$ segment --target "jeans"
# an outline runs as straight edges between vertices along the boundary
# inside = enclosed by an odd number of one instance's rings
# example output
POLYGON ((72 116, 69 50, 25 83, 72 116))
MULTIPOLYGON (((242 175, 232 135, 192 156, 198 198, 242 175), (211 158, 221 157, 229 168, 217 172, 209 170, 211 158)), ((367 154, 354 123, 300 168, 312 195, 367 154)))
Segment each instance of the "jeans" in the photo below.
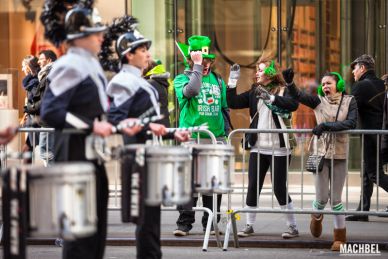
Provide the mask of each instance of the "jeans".
MULTIPOLYGON (((179 211, 179 215, 178 219, 176 223, 178 227, 181 226, 187 226, 190 230, 192 229, 192 225, 195 221, 195 211, 191 210, 191 208, 196 206, 197 205, 198 197, 193 197, 192 199, 192 203, 190 203, 186 205, 180 205, 177 207, 179 211)), ((202 197, 203 205, 204 207, 210 209, 215 213, 217 213, 213 211, 213 196, 209 196, 203 195, 202 197)), ((203 230, 207 229, 206 228, 209 214, 205 211, 202 218, 202 222, 203 230)), ((221 203, 222 195, 218 194, 217 197, 217 212, 220 212, 221 203)), ((217 222, 221 221, 220 220, 220 216, 221 215, 217 214, 217 222)))
POLYGON ((40 155, 41 159, 48 163, 46 164, 49 165, 53 163, 54 155, 54 133, 45 132, 41 132, 39 135, 39 141, 40 155))

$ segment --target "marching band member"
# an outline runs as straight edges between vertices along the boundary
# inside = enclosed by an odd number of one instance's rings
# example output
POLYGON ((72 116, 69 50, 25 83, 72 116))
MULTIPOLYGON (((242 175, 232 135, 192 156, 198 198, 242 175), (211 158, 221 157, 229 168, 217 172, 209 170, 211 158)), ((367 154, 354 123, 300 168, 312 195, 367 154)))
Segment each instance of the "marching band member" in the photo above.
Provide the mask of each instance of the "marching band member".
MULTIPOLYGON (((69 48, 66 54, 59 59, 54 65, 48 76, 50 83, 42 101, 41 114, 42 120, 55 129, 72 128, 81 129, 103 137, 109 136, 112 132, 112 125, 106 121, 102 121, 104 113, 108 110, 108 100, 105 89, 107 82, 102 69, 97 58, 103 39, 103 33, 106 27, 96 23, 90 9, 75 7, 66 13, 64 24, 66 39, 69 48)), ((103 258, 105 246, 107 222, 108 181, 104 165, 95 160, 91 160, 95 167, 97 212, 97 233, 89 237, 79 238, 73 241, 64 241, 63 258, 73 259, 80 258, 98 259, 103 258)), ((65 135, 55 132, 55 161, 87 161, 85 153, 85 144, 86 134, 70 135, 65 135)), ((124 131, 128 134, 132 135, 139 131, 141 127, 135 127, 124 131)))
MULTIPOLYGON (((116 42, 116 49, 117 53, 121 59, 122 66, 119 73, 113 77, 108 86, 107 93, 112 99, 108 117, 112 123, 116 123, 129 117, 137 117, 147 110, 152 106, 158 116, 160 113, 160 109, 158 101, 159 96, 156 90, 142 77, 143 71, 148 66, 151 56, 149 50, 151 44, 151 40, 144 38, 136 29, 136 20, 131 21, 135 24, 129 28, 129 31, 121 35, 116 42)), ((136 233, 137 258, 142 259, 161 258, 162 256, 160 241, 160 218, 161 212, 160 205, 154 206, 145 205, 144 210, 143 219, 137 224, 136 233)), ((137 143, 145 143, 147 138, 146 128, 142 132, 133 137, 124 139, 124 144, 137 143)), ((164 125, 157 123, 150 123, 149 128, 156 136, 166 135, 167 131, 164 125)), ((186 141, 189 137, 188 132, 175 132, 174 135, 177 140, 182 141, 186 141)))

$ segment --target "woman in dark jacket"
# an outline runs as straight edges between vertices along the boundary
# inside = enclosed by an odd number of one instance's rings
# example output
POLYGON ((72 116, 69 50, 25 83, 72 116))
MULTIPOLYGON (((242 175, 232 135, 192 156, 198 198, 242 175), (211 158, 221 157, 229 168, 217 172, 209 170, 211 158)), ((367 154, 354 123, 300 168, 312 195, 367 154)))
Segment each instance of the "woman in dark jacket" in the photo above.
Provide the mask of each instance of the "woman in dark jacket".
MULTIPOLYGON (((256 82, 249 91, 237 95, 236 89, 229 86, 227 93, 227 100, 229 108, 234 109, 238 109, 249 108, 251 121, 250 128, 255 129, 284 129, 288 128, 290 124, 291 112, 296 110, 298 106, 298 102, 292 99, 288 94, 282 74, 279 71, 279 66, 270 55, 264 54, 257 63, 256 82)), ((289 134, 269 134, 265 133, 257 134, 249 134, 248 145, 250 149, 248 190, 246 202, 247 207, 253 209, 257 207, 257 177, 259 177, 259 193, 261 192, 264 180, 267 171, 271 166, 273 175, 273 186, 275 195, 282 209, 293 209, 293 203, 287 191, 287 164, 290 160, 292 145, 289 134), (274 164, 272 164, 272 155, 274 159, 274 164)), ((286 214, 286 218, 288 229, 282 235, 283 238, 293 238, 299 235, 294 214, 286 214)), ((256 217, 256 213, 247 213, 247 223, 244 229, 237 234, 243 238, 254 233, 253 227, 256 217)))
MULTIPOLYGON (((22 64, 22 70, 25 75, 25 77, 22 82, 22 85, 26 92, 27 97, 26 102, 24 108, 24 116, 21 125, 25 126, 33 125, 36 114, 30 111, 29 107, 33 106, 33 97, 38 90, 39 84, 38 75, 40 68, 38 60, 35 56, 29 55, 23 59, 22 64)), ((33 134, 35 133, 29 132, 26 141, 26 146, 22 149, 27 150, 31 150, 33 146, 33 134)), ((39 144, 39 134, 35 134, 36 139, 35 140, 35 144, 39 144)))
MULTIPOLYGON (((345 88, 345 83, 340 74, 333 72, 327 72, 322 78, 321 84, 318 89, 318 96, 309 95, 303 92, 298 89, 293 82, 293 73, 292 69, 288 69, 283 72, 290 94, 297 100, 303 104, 313 109, 318 124, 313 130, 313 134, 322 138, 313 140, 310 144, 318 142, 315 153, 324 157, 323 167, 322 171, 315 174, 315 182, 316 196, 313 205, 313 210, 323 210, 330 198, 332 211, 344 211, 341 199, 343 188, 347 174, 346 160, 348 156, 348 148, 349 142, 348 135, 344 134, 334 134, 322 133, 326 131, 336 131, 354 129, 357 123, 357 104, 355 98, 352 96, 344 94, 345 88)), ((334 241, 330 250, 336 251, 340 251, 340 246, 346 242, 345 215, 334 215, 334 241)), ((322 232, 322 226, 323 214, 316 213, 311 215, 310 232, 315 237, 319 237, 322 232)))

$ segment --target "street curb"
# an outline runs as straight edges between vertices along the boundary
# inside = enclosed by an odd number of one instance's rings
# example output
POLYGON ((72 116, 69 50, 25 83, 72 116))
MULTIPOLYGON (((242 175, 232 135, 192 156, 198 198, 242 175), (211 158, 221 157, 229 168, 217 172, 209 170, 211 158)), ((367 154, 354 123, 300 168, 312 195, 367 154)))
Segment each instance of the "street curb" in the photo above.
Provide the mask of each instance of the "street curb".
MULTIPOLYGON (((319 240, 308 240, 310 241, 302 240, 240 240, 239 241, 240 248, 244 247, 245 248, 303 248, 326 249, 330 249, 333 241, 319 240)), ((162 246, 174 246, 197 247, 202 247, 203 243, 203 239, 183 238, 162 238, 161 241, 162 246)), ((121 237, 119 238, 107 238, 106 246, 135 246, 136 240, 134 237, 121 237)), ((55 238, 27 238, 27 245, 55 245, 55 238)), ((367 243, 370 244, 378 244, 380 250, 388 250, 388 241, 358 240, 356 241, 349 241, 346 243, 353 244, 367 243)), ((209 239, 209 247, 216 248, 217 246, 215 239, 209 239)), ((234 248, 234 244, 233 241, 229 241, 229 248, 234 248)))

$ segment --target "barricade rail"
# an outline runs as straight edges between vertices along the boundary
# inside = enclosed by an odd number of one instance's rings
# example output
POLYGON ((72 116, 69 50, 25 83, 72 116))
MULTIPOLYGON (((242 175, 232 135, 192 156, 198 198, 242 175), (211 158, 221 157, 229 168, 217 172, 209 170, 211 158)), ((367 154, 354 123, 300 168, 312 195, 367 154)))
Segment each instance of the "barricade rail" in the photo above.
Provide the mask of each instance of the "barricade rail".
MULTIPOLYGON (((235 214, 240 213, 252 212, 261 213, 281 213, 310 214, 315 212, 313 210, 304 208, 304 195, 311 195, 311 192, 306 193, 304 189, 304 178, 306 174, 304 168, 304 161, 306 156, 304 148, 301 148, 300 161, 301 159, 300 177, 300 195, 301 207, 293 210, 280 210, 274 208, 274 196, 273 189, 271 189, 272 201, 272 207, 268 208, 260 208, 252 210, 244 208, 246 191, 245 176, 247 172, 246 167, 248 160, 245 155, 247 151, 243 150, 241 159, 243 167, 241 172, 243 176, 242 181, 242 186, 234 186, 235 194, 228 193, 227 208, 230 213, 228 216, 228 220, 224 243, 224 248, 226 251, 231 227, 235 236, 235 244, 238 244, 235 214), (231 195, 242 195, 241 206, 234 206, 232 211, 231 195)), ((312 134, 312 129, 288 129, 284 130, 276 129, 267 130, 247 129, 236 129, 230 133, 227 140, 229 144, 233 144, 237 138, 239 146, 241 139, 245 142, 245 135, 239 138, 235 135, 247 133, 255 133, 259 134, 270 133, 274 134, 285 133, 303 134, 299 139, 299 144, 304 145, 308 139, 305 134, 312 134)), ((349 192, 348 177, 347 176, 343 194, 345 203, 344 211, 338 212, 327 209, 318 212, 324 214, 368 215, 371 216, 388 216, 387 212, 379 211, 380 198, 379 189, 377 187, 376 198, 376 209, 369 211, 359 211, 349 210, 349 192)), ((377 140, 376 151, 379 152, 380 148, 380 135, 388 135, 388 130, 348 130, 337 132, 331 132, 331 134, 361 135, 361 162, 360 175, 362 179, 364 173, 363 162, 364 164, 363 148, 365 144, 364 135, 377 135, 377 140)), ((115 165, 112 175, 114 172, 114 189, 109 191, 114 193, 114 197, 116 201, 114 206, 108 209, 120 209, 116 202, 120 195, 118 180, 119 176, 119 167, 115 165)), ((52 128, 21 128, 17 131, 25 133, 31 132, 35 134, 42 132, 47 132, 51 134, 56 131, 52 128)), ((378 169, 380 164, 380 159, 377 155, 376 163, 378 169)), ((211 135, 212 144, 216 142, 215 137, 211 135)), ((287 179, 289 174, 288 161, 287 155, 287 179)), ((287 180, 287 195, 291 193, 296 194, 288 191, 289 185, 287 180)), ((2 163, 2 167, 6 167, 6 158, 2 163)), ((5 145, 0 152, 8 151, 5 145)), ((379 177, 377 177, 376 185, 379 185, 379 177)), ((35 148, 35 137, 33 137, 33 145, 35 148)), ((360 189, 363 194, 363 185, 361 184, 360 189)), ((346 159, 346 168, 348 168, 348 159, 346 159)), ((204 244, 204 250, 208 247, 204 244)), ((379 173, 377 168, 376 175, 379 173)), ((306 173, 310 176, 310 172, 306 173)), ((33 155, 33 162, 35 160, 33 155)))
MULTIPOLYGON (((244 208, 245 184, 243 179, 242 206, 237 208, 231 208, 231 194, 228 195, 228 210, 230 213, 226 229, 223 249, 227 250, 230 232, 232 229, 233 233, 235 247, 239 247, 237 232, 236 215, 239 213, 244 213, 251 212, 255 213, 300 214, 310 214, 317 213, 317 210, 307 209, 303 209, 304 181, 304 173, 305 175, 304 165, 305 149, 301 148, 301 163, 300 173, 301 177, 300 192, 301 208, 289 209, 282 210, 274 208, 274 193, 272 188, 272 207, 262 207, 254 209, 244 208)), ((345 189, 343 195, 345 195, 345 209, 342 211, 334 211, 330 209, 319 210, 319 214, 349 215, 372 216, 388 216, 388 212, 379 211, 379 205, 380 201, 379 188, 377 188, 376 195, 376 210, 364 211, 359 211, 349 210, 349 195, 348 174, 346 177, 345 189)), ((245 142, 245 133, 251 133, 264 134, 268 133, 275 134, 283 133, 302 134, 312 134, 312 129, 262 129, 236 129, 231 132, 228 137, 228 143, 231 144, 233 140, 237 140, 240 146, 240 141, 245 142), (236 134, 243 134, 242 138, 235 138, 236 134)), ((365 135, 376 135, 377 137, 376 153, 379 154, 380 150, 380 135, 388 135, 388 130, 345 130, 347 131, 331 132, 325 132, 334 135, 338 134, 357 135, 361 135, 361 161, 360 176, 363 180, 364 170, 364 139, 365 135)), ((379 186, 379 176, 380 157, 376 156, 376 185, 379 186)), ((288 181, 289 171, 289 159, 287 155, 287 184, 286 197, 290 194, 289 191, 288 181)), ((242 158, 244 166, 246 162, 245 154, 247 151, 243 150, 242 158)), ((331 187, 331 192, 330 197, 333 197, 332 189, 332 181, 330 181, 331 187)), ((300 140, 304 141, 308 139, 303 135, 300 140)), ((346 159, 346 168, 348 168, 348 156, 346 159)), ((274 161, 274 153, 272 153, 272 165, 274 161)), ((362 183, 361 185, 361 194, 364 192, 362 183)), ((331 157, 331 168, 333 165, 333 157, 331 157)), ((349 155, 349 143, 347 146, 347 152, 349 155)), ((331 170, 331 179, 333 179, 333 170, 331 170)), ((363 206, 363 201, 361 198, 361 209, 363 206)), ((272 168, 272 183, 273 181, 273 166, 272 168)), ((313 173, 308 172, 308 176, 313 173)), ((259 199, 259 194, 257 194, 257 199, 259 199)), ((242 174, 246 173, 245 169, 242 174)), ((286 198, 287 203, 288 203, 288 199, 286 198)))

